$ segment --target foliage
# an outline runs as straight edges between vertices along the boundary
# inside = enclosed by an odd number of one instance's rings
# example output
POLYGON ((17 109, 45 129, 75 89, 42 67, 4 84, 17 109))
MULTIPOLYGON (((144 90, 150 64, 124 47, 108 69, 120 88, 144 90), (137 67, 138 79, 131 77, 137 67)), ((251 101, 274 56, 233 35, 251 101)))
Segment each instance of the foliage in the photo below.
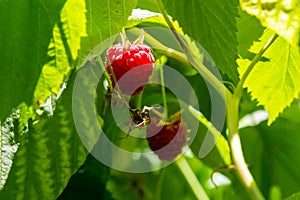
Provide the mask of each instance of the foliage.
MULTIPOLYGON (((1 0, 0 5, 0 54, 1 58, 0 73, 0 113, 1 159, 0 166, 1 182, 0 199, 105 199, 298 199, 300 188, 299 161, 300 94, 300 53, 299 48, 300 0, 253 1, 247 0, 201 0, 181 1, 159 0, 128 0, 124 1, 68 0, 13 1, 1 0), (198 124, 191 134, 191 139, 182 156, 162 169, 140 173, 122 172, 101 163, 93 153, 97 145, 111 158, 110 162, 124 168, 133 164, 125 157, 115 156, 114 151, 101 144, 101 140, 106 137, 115 145, 128 151, 151 152, 145 139, 131 136, 121 140, 126 134, 128 113, 123 112, 120 106, 118 115, 124 123, 115 120, 111 106, 107 104, 110 99, 117 107, 125 97, 111 97, 106 85, 105 76, 98 77, 106 59, 105 51, 113 42, 121 42, 117 34, 126 31, 129 40, 135 38, 145 29, 145 43, 152 47, 156 60, 153 77, 165 77, 164 84, 175 84, 185 96, 179 98, 169 89, 163 90, 159 84, 147 84, 141 96, 130 97, 130 106, 140 108, 156 104, 167 105, 169 117, 183 105, 183 115, 189 127, 198 124), (188 92, 173 75, 159 64, 165 64, 179 72, 191 85, 194 92, 188 92), (211 97, 212 92, 220 102, 219 115, 226 114, 226 124, 213 121, 214 109, 211 97), (89 76, 81 78, 81 94, 74 97, 77 76, 85 69, 89 76), (81 113, 80 128, 87 131, 89 137, 83 139, 75 122, 74 110, 81 113), (209 154, 202 158, 199 152, 208 140, 216 142, 209 154), (268 119, 260 119, 257 111, 268 114, 268 119), (17 147, 15 153, 6 149, 6 145, 17 147), (104 133, 94 127, 94 122, 100 125, 104 133), (91 101, 85 95, 98 97, 91 101), (220 70, 219 78, 214 72, 220 70), (104 44, 108 47, 104 49, 99 44, 104 44), (248 183, 253 176, 253 182, 248 183)), ((153 168, 165 164, 154 155, 136 157, 153 168)), ((131 130, 131 135, 145 134, 145 128, 131 130)))

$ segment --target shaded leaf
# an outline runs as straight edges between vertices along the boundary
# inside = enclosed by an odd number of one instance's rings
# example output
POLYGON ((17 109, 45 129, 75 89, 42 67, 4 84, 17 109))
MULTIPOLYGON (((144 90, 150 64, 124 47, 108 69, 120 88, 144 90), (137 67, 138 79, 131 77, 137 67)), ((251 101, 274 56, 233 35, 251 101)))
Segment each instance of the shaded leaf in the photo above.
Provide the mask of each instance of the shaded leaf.
POLYGON ((170 15, 174 17, 175 20, 178 20, 184 31, 184 32, 197 41, 203 46, 213 59, 217 66, 223 74, 226 74, 232 81, 237 82, 238 78, 236 59, 238 54, 237 51, 237 45, 238 45, 236 33, 237 29, 236 24, 236 17, 238 17, 238 11, 237 7, 238 3, 236 0, 227 0, 223 1, 215 0, 201 0, 181 1, 163 0, 166 9, 170 15))
POLYGON ((284 113, 280 116, 278 120, 269 127, 267 126, 266 122, 264 122, 255 127, 250 127, 241 129, 241 139, 246 161, 258 185, 267 198, 272 187, 277 186, 281 190, 282 198, 284 198, 298 191, 300 186, 300 179, 299 172, 300 158, 298 154, 300 147, 299 143, 300 139, 299 129, 300 125, 300 110, 297 104, 293 104, 290 108, 286 109, 284 113))
POLYGON ((97 160, 90 154, 89 154, 84 164, 71 178, 67 186, 63 192, 58 198, 58 200, 82 200, 89 196, 89 200, 97 200, 106 199, 104 200, 113 199, 111 195, 106 189, 106 183, 110 175, 110 169, 106 166, 102 164, 97 160))
POLYGON ((257 41, 263 33, 264 29, 261 25, 258 19, 253 16, 250 15, 240 9, 239 10, 240 17, 237 20, 237 24, 238 30, 237 35, 239 44, 238 47, 239 55, 244 58, 248 58, 245 56, 249 56, 249 52, 248 51, 252 45, 254 41, 257 41))
MULTIPOLYGON (((29 121, 29 132, 22 137, 18 150, 14 157, 13 164, 4 188, 0 193, 0 199, 56 199, 66 186, 70 178, 84 162, 88 153, 85 147, 82 143, 77 133, 73 119, 72 108, 72 99, 73 83, 76 75, 73 73, 67 88, 63 93, 61 97, 58 101, 54 116, 50 118, 46 117, 41 118, 38 123, 29 121)), ((91 120, 87 117, 84 122, 85 128, 92 132, 90 124, 91 120)), ((98 138, 90 137, 91 143, 95 143, 98 138)), ((85 108, 77 108, 83 110, 85 108)))

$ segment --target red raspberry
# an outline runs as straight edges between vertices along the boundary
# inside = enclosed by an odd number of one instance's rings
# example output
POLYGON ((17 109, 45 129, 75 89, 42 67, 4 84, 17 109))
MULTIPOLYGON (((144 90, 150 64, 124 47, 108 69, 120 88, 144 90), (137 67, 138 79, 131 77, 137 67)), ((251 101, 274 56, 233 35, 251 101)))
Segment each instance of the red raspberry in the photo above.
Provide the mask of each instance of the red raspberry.
POLYGON ((188 130, 187 132, 186 124, 179 119, 171 124, 161 125, 158 124, 158 119, 154 118, 146 129, 147 135, 148 144, 151 150, 162 160, 166 160, 171 161, 175 159, 181 152, 182 151, 182 147, 186 144, 187 140, 187 136, 188 130))
POLYGON ((107 51, 108 60, 106 63, 106 69, 110 75, 110 78, 114 88, 115 84, 109 65, 110 63, 114 73, 119 86, 122 93, 130 95, 134 95, 139 93, 143 90, 143 86, 148 82, 153 70, 155 60, 152 54, 151 48, 144 44, 140 44, 132 43, 128 40, 117 44, 110 47, 107 51), (122 79, 120 78, 129 71, 122 79), (121 83, 119 80, 121 79, 121 83))

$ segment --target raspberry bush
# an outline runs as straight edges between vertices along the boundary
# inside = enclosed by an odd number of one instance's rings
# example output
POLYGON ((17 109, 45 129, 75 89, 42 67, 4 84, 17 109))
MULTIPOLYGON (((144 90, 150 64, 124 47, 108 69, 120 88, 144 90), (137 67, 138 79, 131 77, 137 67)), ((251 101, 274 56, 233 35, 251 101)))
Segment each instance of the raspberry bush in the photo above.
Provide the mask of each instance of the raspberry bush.
POLYGON ((173 1, 165 0, 87 1, 83 0, 39 1, 0 1, 0 53, 1 57, 0 72, 0 149, 0 200, 71 199, 226 199, 234 200, 245 199, 283 199, 294 200, 300 197, 299 153, 300 149, 300 111, 299 106, 300 80, 299 26, 300 22, 299 0, 262 0, 258 1, 212 0, 173 1), (192 89, 185 88, 185 83, 189 83, 192 89), (169 71, 167 66, 181 75, 169 71))

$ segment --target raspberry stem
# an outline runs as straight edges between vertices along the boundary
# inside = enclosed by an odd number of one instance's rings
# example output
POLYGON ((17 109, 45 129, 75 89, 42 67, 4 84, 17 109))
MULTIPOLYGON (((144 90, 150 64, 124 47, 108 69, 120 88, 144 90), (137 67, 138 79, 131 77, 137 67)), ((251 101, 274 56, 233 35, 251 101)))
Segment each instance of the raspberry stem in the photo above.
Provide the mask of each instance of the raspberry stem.
POLYGON ((120 94, 121 99, 123 102, 128 108, 129 109, 131 109, 130 105, 129 105, 125 99, 125 98, 122 93, 118 84, 118 82, 115 75, 111 65, 110 61, 108 61, 109 63, 108 65, 112 75, 113 79, 115 83, 115 87, 117 90, 119 96, 120 94))
POLYGON ((160 170, 159 178, 158 178, 155 194, 155 198, 156 200, 160 200, 161 198, 161 192, 164 178, 165 172, 165 168, 164 168, 160 170))
POLYGON ((163 65, 161 65, 160 68, 160 72, 161 86, 161 90, 163 102, 164 110, 164 115, 167 120, 168 118, 168 114, 167 101, 165 89, 164 80, 164 76, 163 65))
POLYGON ((177 159, 176 162, 177 165, 180 170, 186 179, 187 181, 194 193, 197 198, 198 199, 205 200, 209 200, 209 198, 206 193, 203 187, 202 186, 194 173, 193 169, 190 166, 183 154, 182 156, 177 159))
POLYGON ((108 73, 105 69, 105 66, 104 68, 102 57, 101 59, 100 55, 97 55, 97 57, 98 63, 99 63, 101 68, 104 72, 105 78, 107 79, 110 91, 113 91, 113 87, 111 82, 110 77, 108 73))
POLYGON ((141 34, 140 35, 133 43, 134 44, 143 44, 144 40, 144 30, 143 29, 139 29, 141 30, 141 34))

